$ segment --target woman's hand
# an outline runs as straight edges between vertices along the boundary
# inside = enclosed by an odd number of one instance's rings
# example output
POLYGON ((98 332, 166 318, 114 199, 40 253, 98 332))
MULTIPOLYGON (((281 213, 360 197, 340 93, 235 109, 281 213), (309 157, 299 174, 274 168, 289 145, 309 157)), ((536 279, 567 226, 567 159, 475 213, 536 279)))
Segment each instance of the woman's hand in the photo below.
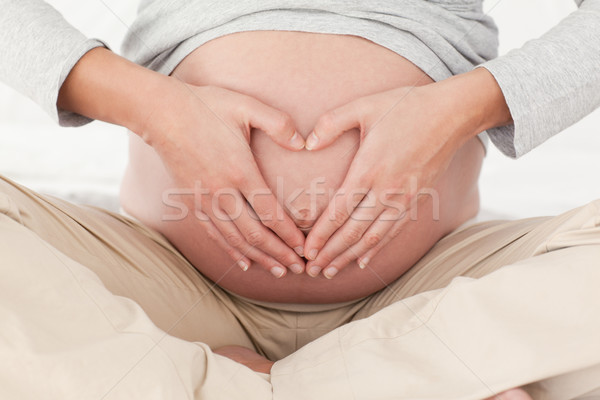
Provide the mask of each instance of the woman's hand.
POLYGON ((195 87, 139 66, 103 48, 97 48, 86 53, 71 71, 61 88, 57 104, 60 109, 72 111, 88 117, 124 126, 139 135, 157 151, 179 189, 191 189, 194 195, 187 204, 217 243, 224 248, 245 271, 253 260, 263 265, 277 277, 285 276, 286 267, 297 273, 302 273, 305 264, 299 256, 303 252, 304 236, 285 212, 267 186, 258 169, 248 143, 251 127, 263 129, 275 142, 292 151, 304 148, 304 141, 296 132, 289 116, 250 97, 224 89, 213 87, 195 87))
POLYGON ((359 266, 364 269, 381 248, 400 232, 404 224, 409 220, 421 194, 430 194, 437 180, 446 169, 457 150, 470 138, 489 127, 510 121, 510 116, 502 95, 494 79, 486 70, 479 69, 466 74, 426 86, 396 89, 358 99, 323 115, 306 141, 307 149, 315 151, 327 146, 347 130, 359 127, 361 134, 361 143, 344 181, 306 239, 305 253, 310 261, 307 265, 307 273, 314 277, 322 270, 325 277, 330 279, 352 261, 358 260, 359 266))
POLYGON ((304 236, 285 212, 267 186, 258 168, 249 144, 250 130, 256 127, 264 131, 278 144, 292 151, 304 149, 304 141, 294 128, 293 122, 289 116, 262 103, 251 97, 222 88, 192 86, 172 78, 172 85, 177 86, 166 101, 167 107, 156 109, 148 118, 140 134, 158 153, 179 188, 188 190, 195 195, 186 202, 200 222, 204 224, 211 237, 245 270, 249 267, 251 259, 265 266, 278 278, 284 276, 288 268, 297 273, 302 273, 305 265, 301 258, 304 236))

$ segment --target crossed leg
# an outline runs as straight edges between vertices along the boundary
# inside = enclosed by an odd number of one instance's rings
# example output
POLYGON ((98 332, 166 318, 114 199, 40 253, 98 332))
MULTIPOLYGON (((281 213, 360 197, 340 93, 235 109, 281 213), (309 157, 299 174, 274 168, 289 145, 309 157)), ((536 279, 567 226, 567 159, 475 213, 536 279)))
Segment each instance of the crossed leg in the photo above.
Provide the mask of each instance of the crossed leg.
MULTIPOLYGON (((468 373, 460 375, 457 353, 498 393, 532 382, 543 380, 543 385, 530 385, 525 389, 534 397, 551 392, 555 399, 574 398, 598 389, 598 372, 589 366, 600 365, 597 335, 600 325, 597 314, 600 248, 600 201, 551 220, 545 227, 534 220, 531 224, 542 228, 515 236, 511 241, 519 245, 506 251, 492 251, 500 265, 511 264, 480 279, 459 278, 450 282, 436 281, 440 289, 428 286, 423 293, 415 277, 425 272, 418 266, 406 276, 414 285, 403 292, 402 281, 393 296, 401 295, 401 301, 375 295, 358 320, 337 329, 274 364, 269 379, 212 352, 208 345, 179 339, 158 329, 153 322, 169 327, 169 307, 149 319, 137 302, 110 293, 95 275, 75 260, 81 258, 101 269, 111 263, 117 270, 126 267, 127 255, 117 250, 123 244, 104 236, 111 224, 93 227, 87 218, 95 212, 91 209, 83 210, 86 217, 75 221, 65 217, 67 210, 31 195, 31 207, 19 207, 26 190, 5 184, 8 195, 0 194, 0 312, 3 325, 0 349, 6 361, 0 371, 11 383, 0 388, 4 398, 64 398, 63 394, 75 391, 92 399, 91 391, 110 395, 103 398, 152 398, 152 388, 192 398, 202 394, 231 399, 271 399, 271 391, 282 398, 347 398, 348 390, 363 389, 356 398, 369 398, 370 390, 412 393, 404 398, 413 398, 423 391, 440 390, 431 398, 484 398, 494 394, 468 373), (444 340, 456 354, 446 354, 438 338, 432 337, 430 329, 445 333, 444 340), (413 380, 413 386, 369 384, 385 376, 387 383, 413 380), (68 256, 57 247, 67 234, 68 247, 79 249, 68 256), (517 252, 530 255, 521 261, 510 258, 517 252), (42 223, 46 227, 37 234, 33 228, 42 223), (350 382, 344 372, 354 369, 350 382), (46 217, 61 223, 47 224, 46 217), (35 207, 43 209, 43 215, 37 215, 35 207), (343 361, 336 357, 342 349, 343 361), (500 359, 504 369, 496 368, 500 359), (93 242, 83 239, 93 235, 93 242)), ((224 317, 189 330, 205 333, 217 348, 224 333, 229 335, 223 343, 252 347, 253 343, 236 324, 236 319, 217 298, 223 294, 216 288, 204 297, 215 300, 224 317), (224 323, 231 324, 231 330, 222 330, 224 323)), ((137 243, 143 252, 147 244, 169 252, 169 243, 147 231, 148 242, 137 243)), ((108 269, 102 279, 114 285, 114 290, 131 290, 131 282, 117 282, 108 269)), ((159 288, 146 294, 148 311, 163 300, 159 288)), ((194 274, 192 270, 172 277, 178 292, 185 293, 185 273, 194 274)), ((131 221, 119 220, 119 224, 145 230, 131 221)), ((132 270, 143 281, 150 270, 132 270)), ((158 253, 145 258, 144 266, 151 266, 158 253)), ((521 391, 505 392, 506 396, 524 395, 521 391)), ((444 271, 436 264, 428 273, 444 271)), ((166 275, 154 280, 164 285, 166 275)), ((470 275, 484 274, 475 267, 470 275)), ((461 258, 474 257, 470 251, 461 258)))
MULTIPOLYGON (((244 365, 257 372, 269 374, 274 363, 266 358, 247 348, 240 346, 224 346, 224 347, 214 350, 214 352, 244 365)), ((522 389, 512 389, 486 399, 484 400, 532 400, 530 396, 522 389)))

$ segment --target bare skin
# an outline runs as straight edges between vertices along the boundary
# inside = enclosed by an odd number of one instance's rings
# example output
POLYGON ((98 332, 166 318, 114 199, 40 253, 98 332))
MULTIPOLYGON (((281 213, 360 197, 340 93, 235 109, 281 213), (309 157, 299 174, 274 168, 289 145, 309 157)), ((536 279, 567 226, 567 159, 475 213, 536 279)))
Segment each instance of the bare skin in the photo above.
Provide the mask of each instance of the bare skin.
MULTIPOLYGON (((442 174, 428 188, 435 196, 424 195, 415 218, 408 218, 398 235, 370 261, 368 271, 361 270, 356 261, 358 254, 330 281, 322 274, 289 274, 278 280, 264 270, 270 269, 255 261, 246 272, 238 268, 230 268, 234 263, 220 247, 215 245, 201 223, 190 213, 184 218, 177 217, 182 211, 173 204, 185 201, 185 197, 174 194, 168 197, 171 204, 164 204, 164 195, 177 187, 156 152, 132 134, 129 165, 122 186, 122 204, 127 212, 161 232, 204 274, 224 287, 243 296, 265 301, 317 303, 338 302, 354 299, 373 293, 400 276, 443 236, 477 213, 479 203, 477 180, 483 156, 483 149, 477 138, 466 141, 452 158, 442 174)), ((289 115, 301 136, 306 138, 324 113, 358 98, 400 87, 431 85, 432 80, 410 62, 388 50, 358 37, 287 32, 244 32, 213 40, 190 54, 172 74, 179 79, 199 87, 213 85, 250 96, 289 115)), ((359 129, 349 130, 325 147, 318 150, 293 152, 278 145, 258 128, 251 133, 251 147, 259 168, 265 180, 298 227, 307 232, 330 203, 334 191, 342 185, 359 146, 359 129), (323 193, 311 198, 311 192, 323 193)), ((400 152, 403 143, 394 143, 400 152)))
MULTIPOLYGON (((427 77, 406 59, 366 40, 350 36, 324 35, 283 32, 247 32, 219 38, 197 49, 180 66, 197 56, 196 61, 188 63, 190 75, 178 69, 178 76, 189 83, 149 71, 101 48, 88 52, 71 71, 59 94, 58 107, 130 128, 132 132, 131 163, 123 182, 122 204, 129 213, 165 234, 199 270, 222 286, 244 296, 267 301, 321 303, 350 300, 375 292, 402 274, 440 238, 478 211, 477 177, 484 152, 474 136, 479 131, 506 122, 507 106, 491 74, 476 70, 435 84, 427 84, 427 77), (308 228, 335 195, 334 191, 351 175, 371 187, 392 179, 400 183, 392 189, 407 189, 406 198, 414 198, 417 190, 426 189, 418 208, 411 205, 401 228, 374 235, 366 234, 358 239, 374 247, 370 251, 377 251, 366 274, 346 259, 344 269, 330 282, 326 267, 316 280, 303 273, 306 262, 299 257, 304 251, 305 239, 296 224, 308 228), (306 138, 312 125, 324 126, 322 116, 331 115, 331 110, 354 101, 373 105, 390 103, 389 94, 396 95, 412 87, 412 95, 402 97, 390 115, 400 128, 366 136, 358 147, 358 129, 346 132, 327 147, 306 152, 296 131, 306 138), (285 202, 286 190, 306 189, 306 171, 313 178, 324 178, 325 191, 308 208, 285 202), (414 168, 381 174, 389 160, 406 160, 414 168), (386 149, 386 157, 378 157, 375 148, 387 145, 389 137, 398 154, 386 149), (273 178, 283 178, 284 190, 273 193, 273 178), (417 178, 416 190, 406 186, 410 178, 417 178), (222 197, 220 190, 231 192, 222 197), (350 163, 353 169, 345 176, 350 163)), ((333 225, 345 224, 350 209, 330 220, 321 216, 314 239, 326 240, 333 225)), ((373 121, 381 107, 357 107, 356 123, 373 121)), ((343 235, 349 246, 356 241, 356 235, 343 235)), ((333 235, 330 241, 339 247, 340 238, 333 235)), ((365 254, 351 254, 358 259, 365 254)))
MULTIPOLYGON (((61 89, 59 107, 127 127, 132 131, 131 161, 121 191, 124 209, 166 235, 198 269, 224 287, 245 296, 268 301, 320 303, 343 301, 371 294, 402 274, 441 237, 477 212, 478 206, 477 178, 484 150, 474 137, 477 132, 507 122, 507 108, 492 77, 480 72, 469 73, 436 85, 406 59, 363 39, 346 36, 261 32, 250 32, 217 39, 193 52, 175 71, 179 79, 163 77, 130 63, 105 50, 93 50, 78 63, 61 89), (303 272, 307 265, 297 256, 316 249, 319 255, 310 257, 312 264, 329 252, 323 247, 340 241, 331 234, 333 224, 343 227, 356 204, 341 218, 320 221, 319 233, 304 242, 299 227, 307 232, 331 202, 333 195, 322 196, 311 202, 301 195, 285 202, 293 188, 310 188, 311 177, 323 175, 325 188, 338 189, 350 175, 408 156, 411 166, 420 170, 418 186, 437 194, 420 203, 417 215, 404 223, 401 230, 386 230, 364 253, 340 267, 335 279, 327 281, 326 266, 320 267, 316 279, 303 272), (209 183, 209 197, 216 198, 215 189, 230 188, 253 208, 258 218, 221 221, 212 214, 208 218, 180 217, 177 203, 164 194, 167 190, 193 187, 196 179, 209 183), (392 116, 401 128, 392 139, 399 153, 387 152, 386 159, 364 150, 358 157, 357 148, 375 149, 391 137, 391 127, 381 136, 371 135, 365 139, 363 131, 377 121, 382 108, 369 106, 388 102, 414 86, 419 96, 406 96, 392 116), (292 217, 274 223, 268 217, 283 207, 292 217), (368 272, 358 269, 356 260, 366 255, 372 254, 368 272), (266 197, 256 200, 247 194, 253 190, 271 188, 266 197), (315 128, 321 144, 308 140, 309 152, 301 149, 315 128), (331 109, 346 120, 338 126, 325 123, 333 120, 331 109), (276 190, 277 177, 287 181, 281 193, 276 190), (298 275, 285 274, 297 264, 302 268, 298 275), (447 145, 431 146, 440 140, 437 131, 447 145), (455 96, 465 95, 460 103, 453 100, 455 96), (416 157, 423 151, 429 155, 424 158, 416 157), (230 268, 233 259, 239 268, 230 268)), ((261 372, 269 373, 272 363, 247 349, 226 347, 216 351, 261 372)), ((406 180, 411 173, 403 170, 387 175, 378 170, 366 182, 371 190, 386 179, 406 180)), ((514 399, 529 399, 517 389, 504 393, 514 399)), ((193 200, 178 198, 188 210, 195 208, 193 200)), ((336 251, 329 250, 330 263, 335 263, 336 251)), ((349 247, 363 240, 348 240, 349 247)), ((227 212, 226 202, 216 203, 227 212)))

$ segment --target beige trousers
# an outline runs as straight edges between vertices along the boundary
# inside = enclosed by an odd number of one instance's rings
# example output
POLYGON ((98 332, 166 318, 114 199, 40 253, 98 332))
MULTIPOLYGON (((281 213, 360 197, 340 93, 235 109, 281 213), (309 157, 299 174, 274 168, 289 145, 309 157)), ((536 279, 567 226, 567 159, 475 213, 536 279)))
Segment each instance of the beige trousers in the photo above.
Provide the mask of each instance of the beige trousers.
POLYGON ((313 399, 480 399, 523 384, 534 399, 600 398, 600 200, 557 217, 505 222, 488 222, 464 228, 445 237, 407 273, 381 291, 361 300, 342 304, 313 305, 260 303, 231 295, 198 273, 160 234, 122 216, 41 196, 4 179, 0 180, 0 399, 313 399), (211 348, 233 344, 248 346, 276 361, 271 375, 260 374, 211 352, 211 348))

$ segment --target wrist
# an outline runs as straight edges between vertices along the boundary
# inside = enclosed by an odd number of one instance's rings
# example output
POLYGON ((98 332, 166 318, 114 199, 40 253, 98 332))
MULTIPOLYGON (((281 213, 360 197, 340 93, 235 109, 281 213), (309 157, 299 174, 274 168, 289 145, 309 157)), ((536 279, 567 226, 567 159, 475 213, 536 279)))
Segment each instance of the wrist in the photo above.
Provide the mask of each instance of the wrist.
POLYGON ((487 69, 480 67, 464 75, 464 79, 469 79, 469 85, 472 90, 473 96, 472 103, 475 109, 474 118, 476 131, 479 133, 485 130, 500 126, 506 125, 512 122, 512 117, 503 93, 498 83, 495 78, 487 69))
POLYGON ((467 73, 461 74, 429 86, 435 86, 435 95, 441 103, 441 114, 454 129, 449 129, 460 144, 490 128, 506 125, 512 121, 511 114, 500 87, 491 73, 483 68, 477 68, 467 73))
POLYGON ((95 119, 123 126, 137 133, 141 131, 152 110, 157 108, 157 104, 162 98, 162 92, 170 86, 170 78, 140 66, 121 57, 104 48, 97 48, 91 50, 81 58, 68 75, 60 90, 57 105, 62 109, 80 114, 95 119))

